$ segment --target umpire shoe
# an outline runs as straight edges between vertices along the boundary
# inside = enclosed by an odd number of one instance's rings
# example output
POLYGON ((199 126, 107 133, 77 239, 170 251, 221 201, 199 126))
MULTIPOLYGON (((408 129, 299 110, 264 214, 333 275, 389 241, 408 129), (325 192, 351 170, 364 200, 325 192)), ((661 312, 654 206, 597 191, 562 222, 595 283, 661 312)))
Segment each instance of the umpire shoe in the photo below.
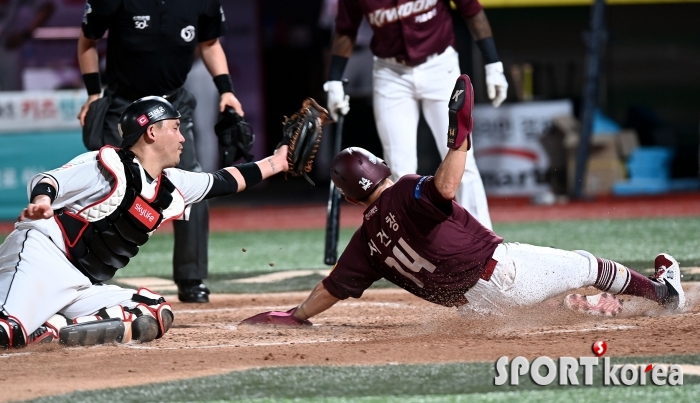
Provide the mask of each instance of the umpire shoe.
POLYGON ((209 298, 210 290, 203 284, 201 280, 177 280, 178 292, 178 297, 179 301, 187 303, 209 303, 209 298))
POLYGON ((654 262, 655 272, 653 279, 659 282, 667 284, 668 294, 662 305, 672 310, 682 310, 685 306, 685 293, 682 287, 681 282, 682 275, 677 261, 671 256, 664 253, 657 255, 654 262))

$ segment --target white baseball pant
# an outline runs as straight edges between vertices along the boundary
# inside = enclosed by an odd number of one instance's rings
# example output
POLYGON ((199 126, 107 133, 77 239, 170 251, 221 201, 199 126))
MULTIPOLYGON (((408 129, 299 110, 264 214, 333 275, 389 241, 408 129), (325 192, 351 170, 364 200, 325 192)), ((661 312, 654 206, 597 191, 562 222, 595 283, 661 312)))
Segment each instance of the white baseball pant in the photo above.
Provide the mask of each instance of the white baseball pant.
POLYGON ((32 333, 56 313, 60 313, 71 319, 82 316, 92 315, 102 308, 108 308, 119 305, 133 309, 137 304, 130 299, 137 290, 123 288, 112 285, 94 285, 70 263, 64 254, 46 235, 35 229, 22 228, 20 223, 20 227, 11 233, 0 247, 0 311, 14 317, 21 322, 27 332, 32 333))
MULTIPOLYGON (((417 173, 417 130, 421 107, 425 118, 432 132, 442 159, 447 155, 448 106, 450 94, 460 73, 458 54, 451 46, 441 54, 433 57, 422 64, 414 67, 406 66, 391 59, 375 58, 373 73, 373 106, 378 133, 383 146, 384 159, 392 171, 392 180, 396 181, 403 175, 417 173)), ((490 229, 492 228, 485 191, 473 154, 470 149, 461 183, 455 200, 461 205, 483 225, 490 229)))
POLYGON ((492 258, 498 262, 489 281, 479 279, 477 284, 465 293, 468 303, 460 307, 460 310, 471 311, 483 314, 488 313, 504 313, 511 307, 534 305, 550 298, 581 287, 594 286, 598 272, 597 258, 585 251, 568 251, 552 248, 516 243, 503 243, 496 248, 492 258))

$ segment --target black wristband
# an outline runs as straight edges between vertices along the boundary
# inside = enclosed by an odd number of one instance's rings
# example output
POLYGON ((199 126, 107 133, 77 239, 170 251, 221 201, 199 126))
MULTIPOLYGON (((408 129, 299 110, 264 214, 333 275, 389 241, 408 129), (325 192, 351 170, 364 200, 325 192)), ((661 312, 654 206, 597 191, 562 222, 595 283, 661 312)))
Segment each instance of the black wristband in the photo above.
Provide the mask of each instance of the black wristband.
POLYGON ((255 162, 250 163, 246 163, 233 166, 238 169, 245 181, 246 189, 250 188, 258 184, 262 181, 262 173, 259 167, 255 162))
POLYGON ((50 197, 52 204, 55 199, 57 194, 56 188, 52 185, 48 183, 44 182, 40 182, 34 187, 31 193, 30 198, 30 202, 31 204, 36 196, 42 195, 46 195, 50 197))
POLYGON ((475 41, 476 44, 479 48, 486 64, 494 63, 500 61, 497 52, 495 42, 493 37, 488 37, 475 41))
POLYGON ((101 94, 101 81, 99 71, 94 73, 82 74, 83 79, 88 95, 101 94))
POLYGON ((229 74, 222 74, 213 78, 216 87, 220 95, 229 92, 234 93, 233 86, 231 78, 229 74))
POLYGON ((328 81, 340 81, 342 78, 345 69, 348 62, 348 58, 336 55, 332 55, 329 71, 328 81))

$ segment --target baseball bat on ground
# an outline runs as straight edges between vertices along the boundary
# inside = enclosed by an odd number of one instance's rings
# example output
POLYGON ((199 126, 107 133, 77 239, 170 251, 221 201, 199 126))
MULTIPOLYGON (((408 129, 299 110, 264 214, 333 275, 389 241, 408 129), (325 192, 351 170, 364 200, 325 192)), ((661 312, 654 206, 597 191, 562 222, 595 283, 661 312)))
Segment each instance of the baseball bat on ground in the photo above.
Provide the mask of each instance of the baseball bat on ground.
MULTIPOLYGON (((340 193, 331 179, 327 211, 327 220, 325 238, 324 263, 327 265, 335 265, 337 261, 337 251, 339 236, 340 193)), ((333 148, 333 158, 341 151, 343 125, 345 116, 340 113, 338 119, 336 126, 333 148)))

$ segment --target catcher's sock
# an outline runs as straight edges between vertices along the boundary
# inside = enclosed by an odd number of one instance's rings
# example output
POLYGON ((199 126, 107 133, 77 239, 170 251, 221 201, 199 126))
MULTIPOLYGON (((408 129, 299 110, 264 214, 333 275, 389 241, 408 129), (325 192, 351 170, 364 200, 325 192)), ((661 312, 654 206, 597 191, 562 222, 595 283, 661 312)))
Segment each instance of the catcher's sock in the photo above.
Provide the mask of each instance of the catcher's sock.
POLYGON ((597 258, 598 264, 598 276, 594 285, 598 289, 616 294, 620 294, 637 296, 652 300, 661 303, 666 297, 668 291, 666 285, 648 278, 616 262, 602 258, 597 258))

